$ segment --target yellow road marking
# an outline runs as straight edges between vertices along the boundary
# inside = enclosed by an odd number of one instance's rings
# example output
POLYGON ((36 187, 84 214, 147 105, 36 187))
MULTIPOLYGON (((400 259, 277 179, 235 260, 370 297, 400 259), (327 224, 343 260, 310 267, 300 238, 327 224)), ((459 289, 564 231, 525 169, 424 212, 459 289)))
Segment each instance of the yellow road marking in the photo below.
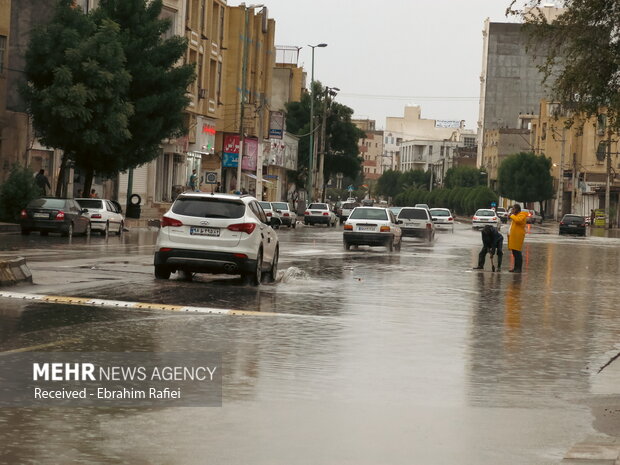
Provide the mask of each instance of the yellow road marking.
POLYGON ((246 310, 240 310, 204 307, 186 306, 152 303, 121 301, 80 297, 26 294, 6 292, 0 292, 0 298, 6 298, 22 300, 36 301, 54 304, 77 305, 84 306, 114 308, 169 311, 180 312, 227 315, 245 316, 294 317, 299 318, 316 317, 313 315, 307 315, 283 313, 265 312, 246 310))
POLYGON ((58 345, 65 343, 78 341, 81 338, 74 338, 72 339, 68 339, 49 343, 36 345, 15 349, 0 352, 0 356, 5 355, 17 353, 33 351, 58 345))

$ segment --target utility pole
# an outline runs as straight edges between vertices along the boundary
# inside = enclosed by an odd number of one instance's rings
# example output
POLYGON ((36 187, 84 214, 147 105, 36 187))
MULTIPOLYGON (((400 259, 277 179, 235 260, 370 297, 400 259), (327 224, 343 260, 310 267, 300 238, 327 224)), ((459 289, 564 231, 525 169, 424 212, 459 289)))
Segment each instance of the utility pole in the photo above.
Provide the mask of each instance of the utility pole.
POLYGON ((605 203, 605 229, 610 229, 610 200, 611 178, 611 152, 612 132, 610 127, 608 130, 607 154, 606 159, 606 180, 605 203))
POLYGON ((319 169, 317 174, 317 178, 319 182, 319 189, 321 201, 324 201, 324 162, 326 143, 326 132, 327 120, 329 101, 329 89, 327 86, 325 89, 325 95, 323 104, 324 108, 322 121, 321 134, 321 149, 319 157, 319 169))
POLYGON ((257 158, 256 181, 256 197, 259 201, 262 200, 263 182, 263 130, 264 132, 263 123, 263 107, 264 109, 263 100, 263 94, 260 94, 260 104, 258 108, 259 127, 258 132, 258 145, 257 158))
POLYGON ((307 203, 311 203, 313 200, 313 172, 315 168, 316 152, 316 148, 314 142, 314 56, 315 48, 318 47, 322 48, 328 46, 324 42, 316 45, 309 45, 312 49, 310 94, 311 92, 310 109, 310 120, 309 159, 308 168, 307 193, 308 194, 307 203))
POLYGON ((248 50, 248 25, 249 21, 248 16, 248 7, 244 7, 244 25, 242 63, 241 99, 240 100, 241 104, 240 111, 240 123, 239 127, 240 137, 239 151, 237 173, 237 191, 241 192, 242 163, 245 141, 244 121, 245 111, 245 97, 246 97, 248 50))
POLYGON ((562 134, 561 147, 561 153, 559 167, 558 191, 557 195, 556 210, 556 216, 555 220, 557 221, 561 220, 563 205, 563 199, 564 181, 563 183, 564 175, 563 171, 564 163, 566 135, 566 128, 567 127, 563 126, 562 134))

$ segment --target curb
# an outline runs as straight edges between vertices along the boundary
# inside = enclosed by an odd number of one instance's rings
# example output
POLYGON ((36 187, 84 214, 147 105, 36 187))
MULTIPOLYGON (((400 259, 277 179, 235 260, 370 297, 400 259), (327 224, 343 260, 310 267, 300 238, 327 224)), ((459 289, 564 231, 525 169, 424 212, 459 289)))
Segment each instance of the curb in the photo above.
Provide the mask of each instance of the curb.
POLYGON ((0 261, 0 287, 7 286, 11 286, 23 282, 32 283, 32 274, 26 262, 25 258, 19 257, 11 260, 4 260, 0 261))
POLYGON ((20 228, 19 224, 9 223, 0 223, 0 234, 10 234, 19 233, 21 229, 20 228))

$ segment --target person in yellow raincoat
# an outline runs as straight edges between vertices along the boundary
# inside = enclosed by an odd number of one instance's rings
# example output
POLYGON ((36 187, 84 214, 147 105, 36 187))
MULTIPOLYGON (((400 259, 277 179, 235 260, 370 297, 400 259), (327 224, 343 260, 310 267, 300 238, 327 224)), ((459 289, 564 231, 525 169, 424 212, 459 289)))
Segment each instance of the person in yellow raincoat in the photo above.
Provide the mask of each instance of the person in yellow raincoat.
POLYGON ((512 209, 512 214, 509 216, 512 221, 508 236, 508 249, 511 251, 514 258, 514 267, 509 272, 522 273, 522 249, 525 236, 525 230, 528 214, 522 211, 519 204, 515 204, 512 209))

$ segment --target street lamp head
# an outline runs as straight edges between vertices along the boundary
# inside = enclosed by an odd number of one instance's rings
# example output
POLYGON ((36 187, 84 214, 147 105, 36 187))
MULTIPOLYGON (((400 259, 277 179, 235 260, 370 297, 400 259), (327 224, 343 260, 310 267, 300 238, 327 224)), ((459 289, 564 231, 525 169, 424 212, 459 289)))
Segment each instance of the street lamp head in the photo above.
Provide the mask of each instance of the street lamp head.
POLYGON ((313 45, 308 44, 309 47, 313 48, 317 47, 324 48, 322 47, 327 47, 328 44, 324 43, 319 43, 321 44, 313 45))

